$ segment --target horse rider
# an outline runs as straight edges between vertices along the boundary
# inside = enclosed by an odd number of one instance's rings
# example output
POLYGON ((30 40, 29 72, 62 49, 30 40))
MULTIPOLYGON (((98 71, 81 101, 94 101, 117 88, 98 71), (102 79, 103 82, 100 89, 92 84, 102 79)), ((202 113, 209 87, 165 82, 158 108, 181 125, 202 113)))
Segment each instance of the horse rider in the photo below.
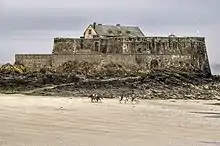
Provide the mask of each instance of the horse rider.
POLYGON ((125 91, 122 91, 122 94, 121 94, 119 102, 121 102, 122 101, 124 97, 125 91))
POLYGON ((131 102, 133 102, 136 98, 134 91, 134 89, 132 89, 131 98, 131 102))

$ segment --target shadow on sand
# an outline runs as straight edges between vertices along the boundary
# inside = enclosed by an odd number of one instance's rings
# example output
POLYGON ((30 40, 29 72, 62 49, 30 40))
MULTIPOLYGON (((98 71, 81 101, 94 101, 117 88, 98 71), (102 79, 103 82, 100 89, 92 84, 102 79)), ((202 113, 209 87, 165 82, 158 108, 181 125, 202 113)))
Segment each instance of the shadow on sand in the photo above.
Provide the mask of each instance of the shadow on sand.
POLYGON ((201 114, 205 115, 206 118, 220 118, 220 113, 212 112, 190 112, 196 114, 201 114))
POLYGON ((212 142, 204 141, 199 142, 201 143, 212 146, 212 145, 215 146, 220 146, 220 142, 212 142))
POLYGON ((205 105, 209 105, 220 106, 220 105, 219 101, 218 103, 210 103, 205 105))

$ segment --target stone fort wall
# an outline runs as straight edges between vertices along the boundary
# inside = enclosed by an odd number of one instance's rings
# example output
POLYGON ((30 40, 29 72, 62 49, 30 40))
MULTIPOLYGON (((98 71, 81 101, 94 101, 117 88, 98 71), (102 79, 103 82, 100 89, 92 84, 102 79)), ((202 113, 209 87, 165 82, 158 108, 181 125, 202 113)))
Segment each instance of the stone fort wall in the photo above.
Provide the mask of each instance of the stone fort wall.
POLYGON ((67 61, 75 61, 73 60, 81 61, 85 61, 94 63, 98 63, 98 64, 103 62, 107 63, 111 62, 115 63, 119 63, 123 65, 138 65, 142 67, 143 69, 148 70, 152 68, 159 68, 163 69, 168 68, 184 68, 188 67, 189 68, 193 68, 190 63, 192 58, 191 55, 173 56, 175 55, 150 55, 136 54, 138 55, 130 54, 109 54, 105 55, 93 54, 84 54, 70 55, 66 55, 62 54, 64 55, 53 55, 52 60, 53 67, 57 67, 61 65, 67 61))
POLYGON ((135 64, 141 66, 146 69, 156 68, 178 68, 180 67, 186 69, 192 68, 201 70, 209 74, 211 73, 206 48, 205 42, 205 38, 197 37, 145 37, 141 38, 117 38, 99 39, 101 38, 94 39, 54 38, 54 45, 52 54, 46 55, 28 55, 17 54, 15 59, 31 69, 35 69, 47 65, 49 65, 53 67, 57 67, 61 65, 65 62, 71 60, 86 61, 99 63, 103 61, 108 62, 117 62, 123 64, 135 64))
POLYGON ((16 63, 20 63, 26 66, 28 69, 33 70, 37 70, 46 66, 52 66, 52 61, 51 63, 52 58, 52 54, 16 54, 15 57, 15 61, 16 63))

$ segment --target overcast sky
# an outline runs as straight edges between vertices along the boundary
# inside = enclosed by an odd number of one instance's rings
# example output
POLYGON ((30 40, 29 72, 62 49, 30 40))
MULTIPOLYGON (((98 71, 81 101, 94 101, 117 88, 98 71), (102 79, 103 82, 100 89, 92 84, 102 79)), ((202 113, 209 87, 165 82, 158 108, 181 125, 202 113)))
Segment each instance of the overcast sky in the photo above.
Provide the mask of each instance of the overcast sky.
POLYGON ((139 25, 145 34, 150 36, 157 35, 168 36, 171 32, 179 36, 197 36, 197 32, 199 29, 199 35, 206 37, 207 47, 210 63, 220 63, 220 48, 220 0, 0 0, 0 63, 10 62, 14 61, 14 53, 52 53, 53 37, 78 37, 83 34, 83 32, 87 25, 95 21, 98 23, 109 24, 114 24, 118 23, 128 25, 139 25))

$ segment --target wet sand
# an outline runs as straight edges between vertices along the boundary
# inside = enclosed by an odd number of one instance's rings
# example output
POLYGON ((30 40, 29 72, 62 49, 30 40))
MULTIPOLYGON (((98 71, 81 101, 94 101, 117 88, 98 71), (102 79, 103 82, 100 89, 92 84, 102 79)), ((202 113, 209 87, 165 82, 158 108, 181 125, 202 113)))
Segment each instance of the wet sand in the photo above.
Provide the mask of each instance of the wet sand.
POLYGON ((175 100, 141 100, 139 104, 119 104, 118 99, 104 99, 102 103, 90 103, 89 98, 79 98, 75 97, 71 98, 63 97, 41 97, 18 95, 0 95, 0 146, 147 146, 145 145, 155 146, 220 146, 220 101, 197 101, 175 100))

